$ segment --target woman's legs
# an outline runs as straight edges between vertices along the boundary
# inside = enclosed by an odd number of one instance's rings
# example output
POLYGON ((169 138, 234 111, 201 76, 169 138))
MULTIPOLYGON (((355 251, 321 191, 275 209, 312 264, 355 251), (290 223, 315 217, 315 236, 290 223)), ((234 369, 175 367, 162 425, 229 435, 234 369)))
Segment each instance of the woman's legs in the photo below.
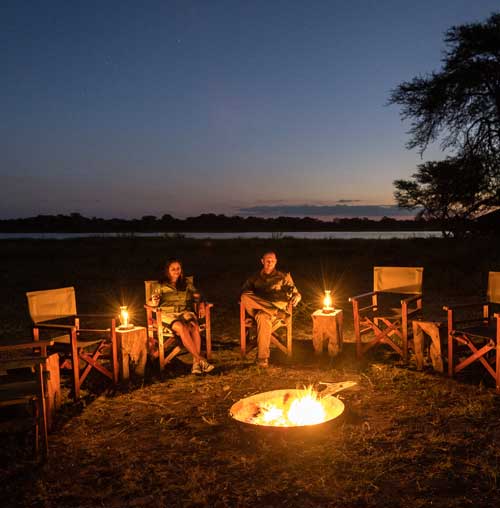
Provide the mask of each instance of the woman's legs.
POLYGON ((190 324, 186 324, 180 321, 176 321, 170 326, 179 336, 184 346, 189 352, 193 357, 193 362, 198 362, 203 359, 200 355, 200 349, 201 341, 198 330, 198 338, 194 337, 194 341, 191 332, 191 328, 190 324))
POLYGON ((190 333, 198 355, 200 355, 201 349, 201 337, 200 333, 199 326, 195 321, 189 321, 188 324, 189 330, 190 328, 190 333))

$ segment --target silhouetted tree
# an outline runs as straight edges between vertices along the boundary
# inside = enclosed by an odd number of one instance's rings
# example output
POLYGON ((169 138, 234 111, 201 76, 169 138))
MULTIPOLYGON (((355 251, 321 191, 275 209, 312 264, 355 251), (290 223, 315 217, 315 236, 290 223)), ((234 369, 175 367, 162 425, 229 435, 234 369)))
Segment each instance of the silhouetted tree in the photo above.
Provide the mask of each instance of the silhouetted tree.
POLYGON ((419 148, 421 155, 431 143, 440 140, 442 149, 449 151, 454 155, 441 162, 428 162, 419 166, 412 180, 396 180, 394 184, 396 188, 395 197, 400 207, 407 208, 424 207, 419 214, 420 218, 433 218, 452 221, 449 227, 455 235, 463 233, 466 221, 479 211, 485 211, 500 203, 500 15, 495 12, 483 23, 474 23, 451 27, 446 33, 445 40, 446 47, 441 71, 403 83, 392 91, 389 103, 402 105, 402 119, 411 119, 410 137, 407 148, 419 148))
POLYGON ((498 161, 500 152, 500 13, 494 13, 483 23, 474 23, 451 27, 445 34, 446 51, 442 60, 443 66, 441 70, 424 77, 419 76, 408 82, 404 82, 391 92, 389 103, 402 106, 402 119, 411 119, 410 139, 407 145, 410 148, 419 148, 422 154, 429 144, 440 138, 442 149, 451 149, 457 155, 462 153, 471 154, 498 161))
POLYGON ((463 235, 467 230, 470 221, 478 212, 489 208, 500 202, 500 191, 499 180, 491 177, 490 170, 479 157, 457 158, 450 157, 443 161, 430 161, 418 166, 418 172, 412 175, 413 180, 396 180, 394 184, 396 188, 394 195, 399 207, 410 209, 421 208, 416 217, 428 220, 436 219, 442 222, 442 230, 445 237, 449 232, 455 236, 463 235))

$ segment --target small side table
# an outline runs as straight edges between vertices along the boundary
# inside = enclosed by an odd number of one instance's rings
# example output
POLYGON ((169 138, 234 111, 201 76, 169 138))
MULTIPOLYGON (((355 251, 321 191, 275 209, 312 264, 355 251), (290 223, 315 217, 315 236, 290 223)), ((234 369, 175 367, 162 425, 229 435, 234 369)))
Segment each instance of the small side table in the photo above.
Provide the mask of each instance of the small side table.
POLYGON ((436 321, 421 321, 415 320, 412 322, 413 332, 413 336, 415 351, 415 356, 418 370, 422 370, 424 362, 424 334, 428 335, 431 339, 430 352, 431 359, 434 370, 443 373, 444 372, 443 361, 441 350, 440 329, 443 323, 436 321))
POLYGON ((143 377, 147 358, 147 335, 145 327, 135 326, 133 328, 127 329, 116 329, 118 352, 118 357, 121 381, 129 381, 129 362, 133 362, 135 365, 134 373, 143 377))
POLYGON ((331 356, 335 356, 342 350, 343 340, 343 309, 336 309, 331 312, 326 313, 321 309, 316 311, 312 314, 313 326, 313 333, 312 337, 313 345, 316 354, 321 354, 323 350, 323 346, 324 342, 327 342, 328 354, 331 356))

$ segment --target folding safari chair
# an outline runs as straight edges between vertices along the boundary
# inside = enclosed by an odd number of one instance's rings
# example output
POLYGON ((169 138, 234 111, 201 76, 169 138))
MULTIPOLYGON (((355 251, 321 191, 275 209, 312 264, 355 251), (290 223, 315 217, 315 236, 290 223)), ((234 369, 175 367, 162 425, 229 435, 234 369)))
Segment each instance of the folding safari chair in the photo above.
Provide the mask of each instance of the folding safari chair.
POLYGON ((488 279, 487 300, 472 303, 460 304, 443 307, 447 313, 448 335, 448 373, 451 378, 456 374, 475 362, 480 362, 486 370, 495 380, 496 390, 500 392, 500 312, 500 272, 489 272, 488 279), (456 319, 459 312, 461 320, 456 319))
POLYGON ((73 397, 77 401, 80 396, 80 388, 93 368, 116 384, 118 380, 118 362, 116 332, 116 321, 114 316, 105 314, 77 314, 74 286, 56 289, 27 292, 27 296, 30 316, 33 323, 33 334, 34 340, 39 340, 42 331, 46 334, 51 334, 55 344, 54 349, 61 354, 61 369, 71 369, 72 375, 73 397), (94 320, 106 320, 110 327, 104 328, 82 328, 80 322, 82 318, 94 320), (54 336, 54 333, 63 334, 54 336))
POLYGON ((373 291, 349 298, 352 303, 357 356, 361 358, 368 350, 380 344, 385 344, 392 348, 406 362, 408 358, 408 342, 410 318, 414 319, 420 315, 422 310, 422 289, 423 267, 373 267, 373 291), (374 333, 373 337, 367 342, 362 342, 362 336, 369 333, 374 333))
MULTIPOLYGON (((159 361, 160 372, 164 370, 165 365, 172 361, 182 350, 178 338, 172 330, 162 322, 162 313, 169 311, 149 304, 153 292, 153 288, 160 283, 155 280, 147 280, 145 283, 145 293, 146 303, 144 306, 146 310, 147 321, 148 339, 150 354, 154 356, 158 355, 159 361)), ((206 358, 210 360, 212 356, 211 329, 211 309, 214 305, 205 301, 195 302, 195 307, 194 311, 197 316, 200 329, 200 333, 205 339, 206 358)))
POLYGON ((35 458, 45 460, 48 454, 48 429, 49 425, 47 401, 48 391, 47 383, 49 372, 47 365, 47 347, 53 345, 53 341, 36 341, 0 346, 0 394, 0 409, 11 407, 26 407, 28 412, 16 412, 2 419, 2 425, 13 423, 15 429, 22 428, 20 420, 26 418, 33 430, 33 454, 35 458), (9 357, 1 354, 6 352, 9 357), (25 354, 20 356, 21 351, 25 354))
MULTIPOLYGON (((289 315, 285 318, 277 318, 272 322, 271 340, 271 344, 275 346, 286 355, 292 357, 292 319, 293 307, 291 303, 288 303, 286 311, 289 315), (282 329, 286 330, 284 334, 280 334, 282 329)), ((247 313, 243 303, 240 302, 240 344, 241 356, 245 358, 247 351, 247 346, 250 341, 251 334, 256 331, 256 321, 247 313)), ((253 342, 252 347, 257 346, 253 342)))

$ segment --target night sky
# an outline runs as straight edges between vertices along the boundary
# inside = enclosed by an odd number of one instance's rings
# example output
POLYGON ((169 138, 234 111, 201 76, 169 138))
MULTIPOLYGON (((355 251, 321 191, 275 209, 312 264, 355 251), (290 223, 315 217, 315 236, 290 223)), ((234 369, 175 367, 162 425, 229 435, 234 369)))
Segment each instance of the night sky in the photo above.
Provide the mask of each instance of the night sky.
MULTIPOLYGON (((42 1, 1 1, 0 6, 1 117, 0 126, 0 219, 77 212, 89 217, 191 216, 209 212, 231 215, 377 215, 377 205, 393 205, 393 179, 410 177, 420 162, 444 158, 437 145, 423 156, 406 149, 408 123, 401 123, 398 106, 387 106, 390 91, 403 81, 439 69, 444 46, 443 33, 453 25, 483 20, 500 7, 498 0, 471 0, 189 1, 42 1)), ((394 215, 390 208, 383 208, 384 214, 394 215)))

